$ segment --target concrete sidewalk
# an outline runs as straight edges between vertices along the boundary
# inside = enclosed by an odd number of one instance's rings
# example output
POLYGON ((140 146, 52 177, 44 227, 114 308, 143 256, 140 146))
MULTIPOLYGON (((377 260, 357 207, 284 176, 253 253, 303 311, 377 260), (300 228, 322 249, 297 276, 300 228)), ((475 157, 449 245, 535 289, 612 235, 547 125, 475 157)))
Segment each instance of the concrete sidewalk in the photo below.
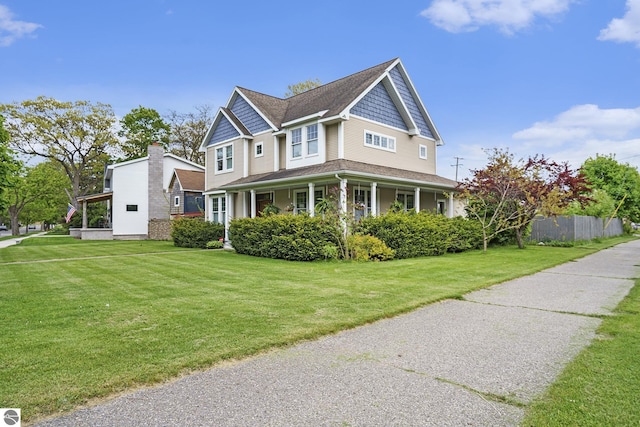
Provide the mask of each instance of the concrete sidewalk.
POLYGON ((4 248, 18 244, 23 240, 27 238, 36 237, 41 236, 47 234, 44 232, 39 232, 41 233, 36 233, 27 235, 23 235, 10 238, 11 239, 0 240, 0 249, 4 248))
POLYGON ((180 379, 172 383, 127 394, 100 405, 80 410, 67 416, 42 422, 39 426, 285 426, 514 426, 522 420, 525 405, 552 383, 563 367, 593 339, 601 320, 593 315, 608 315, 635 284, 633 278, 640 277, 640 241, 633 241, 539 273, 468 294, 464 300, 449 300, 403 315, 247 360, 225 365, 180 379))

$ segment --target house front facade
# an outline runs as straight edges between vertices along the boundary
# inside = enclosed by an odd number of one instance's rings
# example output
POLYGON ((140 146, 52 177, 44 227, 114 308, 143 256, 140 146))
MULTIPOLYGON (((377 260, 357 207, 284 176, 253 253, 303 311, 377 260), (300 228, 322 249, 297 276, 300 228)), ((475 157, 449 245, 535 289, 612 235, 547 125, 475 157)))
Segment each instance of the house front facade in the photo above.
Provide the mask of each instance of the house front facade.
POLYGON ((356 218, 363 215, 375 215, 386 212, 394 202, 400 202, 405 210, 426 210, 452 216, 462 213, 452 195, 457 183, 436 174, 436 150, 443 142, 401 61, 395 59, 286 99, 274 97, 240 87, 234 89, 226 105, 219 110, 201 146, 205 154, 205 207, 207 220, 228 224, 231 218, 254 217, 271 203, 283 211, 315 215, 315 204, 332 190, 337 192, 343 210, 352 211, 356 218))

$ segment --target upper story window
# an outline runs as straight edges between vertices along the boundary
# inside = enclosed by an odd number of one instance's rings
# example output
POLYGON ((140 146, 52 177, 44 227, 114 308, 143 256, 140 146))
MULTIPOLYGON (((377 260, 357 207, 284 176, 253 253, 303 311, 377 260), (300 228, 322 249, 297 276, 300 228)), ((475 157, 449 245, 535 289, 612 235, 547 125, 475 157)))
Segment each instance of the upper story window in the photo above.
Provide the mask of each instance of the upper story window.
POLYGON ((216 166, 215 173, 224 172, 228 172, 233 171, 233 144, 229 144, 224 146, 216 148, 216 166))
POLYGON ((426 145, 419 144, 419 157, 422 159, 427 159, 427 149, 426 145))
POLYGON ((305 152, 307 156, 318 154, 318 124, 314 124, 299 128, 292 129, 291 134, 291 150, 292 158, 301 158, 305 152))
POLYGON ((314 124, 306 127, 307 141, 307 154, 309 155, 318 154, 318 125, 314 124))
POLYGON ((262 157, 264 153, 263 142, 257 142, 255 146, 255 157, 262 157))
POLYGON ((396 151, 396 141, 394 137, 389 136, 368 131, 365 131, 364 136, 364 144, 369 147, 394 152, 396 151))

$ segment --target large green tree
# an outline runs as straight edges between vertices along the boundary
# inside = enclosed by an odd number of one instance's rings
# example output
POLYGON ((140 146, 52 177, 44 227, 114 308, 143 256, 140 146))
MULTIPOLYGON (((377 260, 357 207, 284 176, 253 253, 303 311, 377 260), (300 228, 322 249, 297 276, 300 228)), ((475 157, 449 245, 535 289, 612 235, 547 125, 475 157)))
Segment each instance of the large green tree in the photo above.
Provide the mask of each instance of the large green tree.
POLYGON ((198 164, 204 165, 204 153, 199 151, 200 146, 206 135, 209 128, 213 121, 213 110, 211 106, 206 105, 196 107, 196 113, 179 113, 173 110, 165 117, 170 126, 170 146, 169 151, 173 154, 198 164))
POLYGON ((33 156, 38 156, 57 163, 63 168, 71 183, 70 202, 76 205, 76 198, 94 191, 102 180, 104 165, 110 154, 116 147, 117 139, 114 133, 115 116, 110 105, 100 103, 92 104, 87 101, 65 102, 41 96, 35 99, 9 104, 0 104, 0 113, 5 114, 7 120, 5 125, 10 135, 10 146, 20 153, 33 156))
POLYGON ((8 211, 11 222, 12 234, 19 235, 19 222, 26 224, 37 222, 52 222, 60 220, 64 215, 67 208, 65 190, 71 186, 68 176, 63 172, 58 164, 51 161, 45 161, 33 167, 24 167, 17 176, 9 192, 9 202, 8 211))
POLYGON ((4 117, 0 115, 0 215, 4 212, 8 204, 8 195, 9 190, 14 184, 14 179, 20 168, 20 162, 14 159, 12 152, 8 146, 9 134, 4 128, 4 117))
POLYGON ((585 161, 581 168, 581 172, 589 183, 591 188, 605 191, 614 201, 615 208, 609 212, 607 216, 612 217, 618 217, 629 220, 633 222, 640 222, 640 174, 636 168, 628 164, 624 164, 617 161, 613 155, 603 156, 599 155, 594 158, 590 158, 585 161))
POLYGON ((128 160, 147 156, 148 146, 154 143, 162 145, 165 149, 168 148, 170 127, 162 118, 156 110, 140 106, 133 109, 120 120, 121 128, 118 135, 125 140, 120 143, 120 147, 124 155, 124 160, 128 160))

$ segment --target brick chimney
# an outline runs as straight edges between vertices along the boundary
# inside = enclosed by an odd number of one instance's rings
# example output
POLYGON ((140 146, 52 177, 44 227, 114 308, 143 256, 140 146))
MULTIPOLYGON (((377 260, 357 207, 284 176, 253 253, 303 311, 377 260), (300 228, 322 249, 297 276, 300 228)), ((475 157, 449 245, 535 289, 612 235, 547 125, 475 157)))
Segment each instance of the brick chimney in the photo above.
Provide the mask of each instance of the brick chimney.
POLYGON ((148 210, 149 220, 154 219, 169 219, 169 206, 163 190, 163 164, 164 150, 162 146, 157 143, 154 143, 148 147, 148 210))

